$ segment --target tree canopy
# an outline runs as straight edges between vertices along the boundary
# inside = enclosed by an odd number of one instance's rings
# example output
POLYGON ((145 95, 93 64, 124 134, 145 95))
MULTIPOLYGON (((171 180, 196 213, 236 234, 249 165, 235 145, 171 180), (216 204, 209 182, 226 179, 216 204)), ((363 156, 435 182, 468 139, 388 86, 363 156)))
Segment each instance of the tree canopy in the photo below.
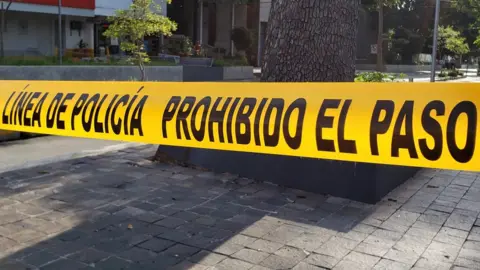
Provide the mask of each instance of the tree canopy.
MULTIPOLYGON (((120 48, 124 51, 131 54, 129 60, 139 66, 143 81, 145 78, 144 64, 150 61, 144 47, 144 39, 149 36, 170 35, 177 29, 177 24, 167 17, 160 14, 161 10, 160 6, 153 2, 153 0, 134 0, 128 9, 124 10, 117 10, 115 15, 108 19, 111 23, 109 27, 104 33, 105 36, 121 39, 120 48)), ((167 3, 171 3, 171 0, 167 0, 167 3)))

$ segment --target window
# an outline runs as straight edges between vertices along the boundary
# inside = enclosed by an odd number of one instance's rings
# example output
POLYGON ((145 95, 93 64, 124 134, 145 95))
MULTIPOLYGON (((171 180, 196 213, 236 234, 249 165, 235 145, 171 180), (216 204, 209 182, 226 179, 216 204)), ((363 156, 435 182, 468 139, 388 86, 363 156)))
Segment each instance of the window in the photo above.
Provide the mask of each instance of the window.
POLYGON ((19 28, 19 34, 23 35, 27 35, 28 33, 28 21, 26 20, 20 20, 18 24, 19 28))

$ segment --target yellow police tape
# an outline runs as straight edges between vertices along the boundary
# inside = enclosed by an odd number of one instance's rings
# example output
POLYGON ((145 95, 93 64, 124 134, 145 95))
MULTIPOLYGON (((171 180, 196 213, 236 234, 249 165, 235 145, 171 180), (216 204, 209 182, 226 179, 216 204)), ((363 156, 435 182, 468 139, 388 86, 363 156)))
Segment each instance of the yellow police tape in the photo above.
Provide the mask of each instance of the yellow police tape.
POLYGON ((476 105, 480 104, 480 89, 476 84, 346 83, 179 83, 21 81, 0 81, 0 109, 2 113, 0 129, 68 136, 128 141, 156 144, 281 155, 399 165, 480 171, 480 156, 476 150, 476 136, 478 132, 478 114, 476 105))

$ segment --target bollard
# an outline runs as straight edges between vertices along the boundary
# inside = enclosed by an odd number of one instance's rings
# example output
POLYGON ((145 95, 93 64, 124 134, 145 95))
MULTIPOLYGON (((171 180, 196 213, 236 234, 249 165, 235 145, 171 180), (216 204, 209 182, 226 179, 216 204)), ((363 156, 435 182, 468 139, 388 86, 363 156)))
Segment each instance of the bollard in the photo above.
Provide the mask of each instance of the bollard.
POLYGON ((414 78, 410 77, 409 80, 409 82, 414 82, 414 78))

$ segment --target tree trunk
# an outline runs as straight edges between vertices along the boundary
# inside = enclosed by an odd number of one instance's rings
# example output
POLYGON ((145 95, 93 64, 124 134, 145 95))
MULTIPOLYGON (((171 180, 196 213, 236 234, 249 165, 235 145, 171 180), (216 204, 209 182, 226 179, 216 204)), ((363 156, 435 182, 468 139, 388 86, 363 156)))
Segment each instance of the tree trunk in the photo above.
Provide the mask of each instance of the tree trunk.
POLYGON ((293 82, 326 82, 353 81, 355 75, 356 41, 359 20, 358 13, 360 4, 358 0, 273 0, 268 23, 265 43, 264 60, 262 66, 261 81, 293 82))
POLYGON ((380 72, 384 72, 383 57, 383 42, 384 22, 384 15, 383 13, 384 9, 383 0, 379 0, 378 5, 378 25, 377 46, 377 57, 376 70, 380 72))

